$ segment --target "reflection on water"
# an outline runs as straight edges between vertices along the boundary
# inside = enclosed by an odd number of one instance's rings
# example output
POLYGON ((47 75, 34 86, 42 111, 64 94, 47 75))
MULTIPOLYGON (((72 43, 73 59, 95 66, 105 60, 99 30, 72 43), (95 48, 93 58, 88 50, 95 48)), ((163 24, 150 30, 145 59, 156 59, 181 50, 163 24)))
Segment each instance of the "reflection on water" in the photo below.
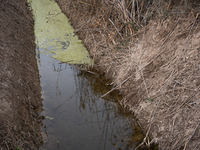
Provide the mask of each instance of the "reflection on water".
POLYGON ((54 0, 27 0, 31 2, 31 6, 35 19, 35 34, 37 41, 36 41, 38 49, 39 67, 41 78, 42 93, 44 110, 41 114, 45 116, 42 129, 44 145, 39 149, 54 150, 93 150, 132 149, 141 142, 143 136, 132 115, 127 113, 122 110, 118 102, 121 98, 117 93, 113 93, 104 99, 100 97, 110 89, 106 86, 97 78, 96 78, 91 74, 84 73, 65 63, 59 62, 69 62, 75 64, 92 64, 92 60, 89 58, 89 54, 78 37, 73 34, 73 29, 70 25, 65 15, 61 13, 60 9, 54 0), (48 56, 49 52, 56 60, 48 56), (40 54, 42 50, 44 54, 40 54))
POLYGON ((40 69, 43 98, 44 111, 42 113, 45 117, 42 128, 44 144, 40 149, 52 150, 56 149, 63 150, 100 150, 104 149, 108 150, 115 149, 132 149, 141 142, 143 135, 132 115, 127 113, 121 109, 120 105, 117 101, 122 98, 117 93, 113 93, 104 99, 100 98, 102 94, 109 90, 109 87, 105 86, 99 79, 94 77, 94 75, 82 72, 67 64, 62 63, 42 54, 41 57, 41 62, 40 69))

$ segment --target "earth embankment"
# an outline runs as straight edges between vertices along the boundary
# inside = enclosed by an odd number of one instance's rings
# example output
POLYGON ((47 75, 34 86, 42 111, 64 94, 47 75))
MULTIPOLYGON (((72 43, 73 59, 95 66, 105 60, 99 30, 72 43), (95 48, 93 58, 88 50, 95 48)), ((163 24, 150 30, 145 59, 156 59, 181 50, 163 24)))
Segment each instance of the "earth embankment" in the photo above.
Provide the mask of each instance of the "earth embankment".
POLYGON ((34 23, 31 12, 26 1, 27 0, 17 0, 19 1, 11 0, 6 1, 4 0, 0 0, 0 70, 1 68, 0 75, 0 125, 0 149, 38 149, 42 142, 42 138, 41 136, 40 129, 42 117, 38 115, 40 112, 42 107, 41 92, 39 80, 39 74, 37 66, 35 47, 34 29, 33 27, 34 23))
POLYGON ((200 149, 199 141, 200 129, 199 125, 200 115, 200 91, 199 93, 200 85, 200 38, 199 9, 200 11, 199 1, 173 1, 169 0, 165 1, 147 1, 143 0, 138 2, 127 0, 118 1, 116 0, 111 1, 81 0, 56 0, 64 13, 68 16, 76 31, 85 44, 94 60, 96 68, 103 72, 106 76, 112 80, 113 89, 119 89, 124 96, 122 104, 136 115, 143 128, 146 133, 146 137, 142 144, 149 145, 153 143, 159 144, 159 149, 169 150, 174 149, 180 150, 187 149, 200 149))

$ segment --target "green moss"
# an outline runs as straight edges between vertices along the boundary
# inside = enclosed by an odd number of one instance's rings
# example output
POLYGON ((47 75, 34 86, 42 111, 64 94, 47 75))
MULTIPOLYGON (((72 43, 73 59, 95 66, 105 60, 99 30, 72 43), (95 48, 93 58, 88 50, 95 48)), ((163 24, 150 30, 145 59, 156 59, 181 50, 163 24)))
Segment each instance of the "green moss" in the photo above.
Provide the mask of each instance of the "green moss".
POLYGON ((32 8, 35 20, 35 28, 36 44, 39 46, 40 50, 56 59, 63 62, 67 62, 73 64, 86 64, 91 65, 92 63, 92 59, 91 59, 87 50, 82 43, 74 33, 74 29, 73 28, 70 24, 68 19, 61 11, 61 10, 55 1, 51 0, 29 0, 30 3, 31 1, 31 8, 32 8))

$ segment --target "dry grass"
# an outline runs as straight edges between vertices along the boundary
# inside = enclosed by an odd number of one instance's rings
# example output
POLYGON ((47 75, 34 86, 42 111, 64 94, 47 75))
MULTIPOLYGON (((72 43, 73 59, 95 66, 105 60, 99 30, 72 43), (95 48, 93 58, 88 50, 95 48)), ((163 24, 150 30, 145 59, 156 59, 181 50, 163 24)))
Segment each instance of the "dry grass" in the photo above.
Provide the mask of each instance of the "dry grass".
POLYGON ((98 1, 96 0, 57 0, 65 13, 69 17, 77 32, 83 40, 95 62, 99 67, 112 81, 113 88, 110 92, 119 88, 125 97, 123 102, 124 106, 133 111, 146 131, 146 137, 142 144, 149 145, 153 143, 159 143, 159 149, 200 149, 199 140, 200 101, 199 100, 200 95, 199 91, 200 87, 200 57, 199 59, 200 41, 199 10, 200 6, 198 0, 189 1, 185 0, 177 1, 165 0, 111 0, 98 1))

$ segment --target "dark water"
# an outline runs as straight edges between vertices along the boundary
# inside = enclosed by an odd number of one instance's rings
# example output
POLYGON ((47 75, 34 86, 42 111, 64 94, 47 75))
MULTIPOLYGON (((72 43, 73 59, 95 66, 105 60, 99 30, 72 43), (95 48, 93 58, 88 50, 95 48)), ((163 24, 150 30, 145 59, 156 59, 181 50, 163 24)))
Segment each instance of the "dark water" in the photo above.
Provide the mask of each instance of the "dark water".
POLYGON ((85 73, 65 63, 62 63, 54 59, 43 54, 40 54, 41 60, 39 67, 41 77, 41 81, 44 110, 41 114, 46 117, 43 121, 43 126, 42 130, 44 143, 40 150, 82 150, 118 150, 133 149, 140 143, 143 138, 143 135, 133 116, 122 110, 120 105, 117 101, 122 99, 117 93, 111 93, 111 95, 106 96, 105 99, 101 98, 102 95, 107 92, 110 88, 103 83, 104 81, 99 80, 95 75, 89 73, 85 73))
POLYGON ((61 11, 57 4, 54 0, 28 0, 31 4, 35 22, 35 33, 38 53, 40 57, 39 68, 41 77, 41 81, 43 101, 43 107, 44 111, 40 114, 45 116, 41 130, 43 135, 43 145, 40 150, 93 150, 119 150, 134 149, 143 139, 143 135, 133 116, 123 111, 118 101, 122 99, 117 93, 112 93, 103 99, 101 96, 111 89, 103 83, 94 74, 82 72, 74 67, 59 61, 69 62, 75 64, 91 64, 92 60, 89 56, 88 52, 82 43, 74 33, 74 31, 65 15, 61 11), (52 59, 51 56, 59 60, 52 59))

